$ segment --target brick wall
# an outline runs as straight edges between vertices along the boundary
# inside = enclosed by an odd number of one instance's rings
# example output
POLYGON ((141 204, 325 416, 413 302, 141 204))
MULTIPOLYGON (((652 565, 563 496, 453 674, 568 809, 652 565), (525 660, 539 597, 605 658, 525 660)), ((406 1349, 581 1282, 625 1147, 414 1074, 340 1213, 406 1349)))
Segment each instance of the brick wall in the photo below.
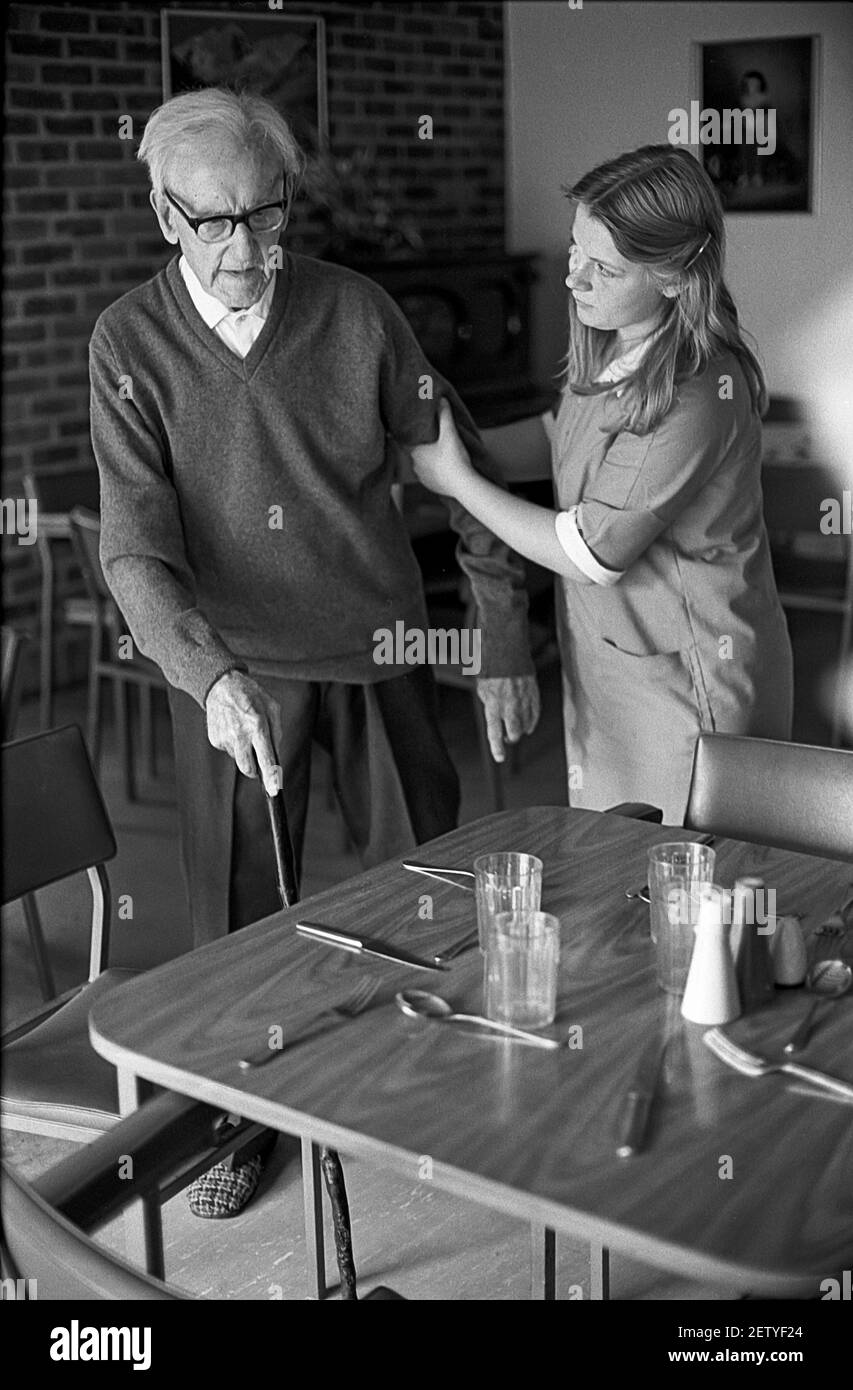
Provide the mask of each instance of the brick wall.
MULTIPOLYGON (((3 497, 19 495, 22 469, 93 463, 88 439, 86 346, 95 319, 108 303, 159 269, 169 255, 149 207, 146 175, 134 156, 146 119, 162 98, 160 58, 160 3, 42 5, 15 3, 8 9, 6 82, 3 497), (118 116, 133 117, 134 140, 118 139, 118 116)), ((492 3, 337 3, 297 0, 293 11, 325 17, 330 146, 335 155, 373 146, 380 175, 393 179, 400 192, 401 210, 415 216, 429 251, 504 248, 503 5, 492 3), (417 140, 417 118, 426 112, 435 121, 433 142, 417 140)), ((13 619, 31 625, 35 585, 33 550, 3 538, 4 600, 13 619)), ((301 208, 295 210, 288 243, 301 252, 318 253, 322 236, 318 220, 301 208)), ((268 5, 207 2, 199 7, 269 15, 268 5)), ((75 583, 63 565, 62 585, 75 583)))

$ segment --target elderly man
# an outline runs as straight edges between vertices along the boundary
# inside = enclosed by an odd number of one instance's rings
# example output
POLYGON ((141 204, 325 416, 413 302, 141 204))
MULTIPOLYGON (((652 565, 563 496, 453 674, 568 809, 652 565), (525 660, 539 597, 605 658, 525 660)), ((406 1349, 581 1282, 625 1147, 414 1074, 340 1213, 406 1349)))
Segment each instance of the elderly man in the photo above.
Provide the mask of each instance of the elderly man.
MULTIPOLYGON (((438 726, 431 673, 426 668, 376 663, 377 629, 425 629, 427 620, 420 574, 391 491, 395 445, 405 450, 436 439, 439 399, 446 395, 476 466, 494 472, 466 409, 424 357, 402 313, 378 285, 350 270, 287 252, 278 246, 303 161, 288 124, 260 97, 209 89, 177 96, 152 113, 138 151, 152 179, 151 201, 164 237, 181 251, 158 275, 112 304, 98 319, 90 345, 92 439, 101 477, 102 559, 105 575, 139 649, 159 663, 170 685, 183 861, 196 945, 276 911, 275 869, 257 768, 269 793, 282 786, 298 862, 303 840, 313 739, 331 752, 336 790, 351 837, 366 864, 380 862, 456 825, 459 786, 438 726)), ((538 695, 528 647, 522 567, 503 545, 454 503, 450 520, 459 537, 458 554, 477 601, 482 638, 481 693, 494 756, 537 723, 538 695)))

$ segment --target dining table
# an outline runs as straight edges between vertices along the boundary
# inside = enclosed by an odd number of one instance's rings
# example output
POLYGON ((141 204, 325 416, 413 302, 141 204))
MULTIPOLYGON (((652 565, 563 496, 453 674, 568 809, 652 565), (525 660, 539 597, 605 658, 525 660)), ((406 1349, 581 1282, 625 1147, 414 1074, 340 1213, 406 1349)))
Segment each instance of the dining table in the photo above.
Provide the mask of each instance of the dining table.
MULTIPOLYGON (((477 923, 474 893, 408 870, 396 858, 134 978, 98 1000, 89 1018, 92 1045, 117 1068, 122 1112, 135 1108, 151 1083, 302 1138, 303 1156, 322 1145, 523 1220, 548 1243, 561 1235, 588 1242, 595 1258, 590 1297, 607 1297, 611 1253, 728 1291, 723 1297, 820 1298, 820 1284, 853 1262, 853 1103, 780 1072, 750 1077, 725 1064, 705 1043, 706 1027, 682 1019, 679 998, 658 988, 647 904, 625 892, 646 882, 648 849, 659 842, 698 838, 691 832, 624 816, 552 805, 495 813, 418 847, 413 859, 470 870, 477 855, 500 850, 532 853, 543 861, 542 909, 559 918, 561 939, 556 1017, 542 1033, 565 1044, 551 1051, 475 1028, 405 1016, 394 999, 401 990, 427 989, 463 1013, 483 1012, 483 958, 476 940, 443 970, 430 971, 343 950, 296 932, 305 920, 372 937, 431 961, 466 936, 477 923), (629 1158, 617 1153, 628 1096, 649 1043, 668 1037, 644 1144, 629 1158), (274 1053, 263 1065, 241 1065, 266 1049, 274 1053)), ((743 875, 758 876, 776 895, 776 913, 798 916, 809 949, 827 948, 818 930, 853 892, 853 864, 753 844, 717 838, 715 881, 728 888, 743 875)), ((750 1051, 776 1062, 810 1002, 802 987, 777 987, 769 1000, 725 1026, 727 1036, 750 1051)), ((853 995, 823 1003, 809 1042, 797 1061, 853 1084, 853 995)), ((554 1297, 554 1284, 534 1271, 534 1297, 554 1297)), ((831 946, 835 953, 853 948, 853 928, 831 946)))

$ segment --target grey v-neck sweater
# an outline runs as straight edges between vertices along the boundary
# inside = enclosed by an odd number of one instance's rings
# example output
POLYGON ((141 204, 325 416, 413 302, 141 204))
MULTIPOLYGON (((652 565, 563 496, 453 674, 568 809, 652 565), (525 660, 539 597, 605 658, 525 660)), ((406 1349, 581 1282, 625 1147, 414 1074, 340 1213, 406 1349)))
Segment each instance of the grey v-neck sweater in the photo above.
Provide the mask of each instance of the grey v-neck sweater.
MULTIPOLYGON (((159 663, 168 681, 203 704, 210 687, 225 671, 241 666, 301 679, 372 682, 402 673, 406 668, 374 663, 376 629, 427 626, 420 572, 390 490, 395 474, 387 435, 406 447, 436 439, 439 398, 447 395, 473 461, 486 475, 496 476, 471 419, 451 387, 427 362, 403 314, 379 285, 348 269, 286 252, 264 329, 242 361, 207 327, 192 302, 174 259, 151 280, 120 298, 99 316, 90 344, 91 432, 101 480, 101 558, 108 583, 140 650, 159 663), (424 400, 423 377, 433 377, 433 398, 424 400)), ((460 563, 470 578, 479 609, 483 677, 531 672, 522 566, 515 555, 455 503, 449 503, 460 563)))

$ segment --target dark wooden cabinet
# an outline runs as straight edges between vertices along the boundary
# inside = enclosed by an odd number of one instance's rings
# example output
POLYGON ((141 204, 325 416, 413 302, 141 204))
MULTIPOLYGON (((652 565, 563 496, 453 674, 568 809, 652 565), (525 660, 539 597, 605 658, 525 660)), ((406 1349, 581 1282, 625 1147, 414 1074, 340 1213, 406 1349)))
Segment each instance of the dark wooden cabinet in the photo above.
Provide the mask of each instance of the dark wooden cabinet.
POLYGON ((531 288, 536 279, 535 256, 485 253, 466 257, 432 257, 421 260, 352 263, 354 268, 378 281, 400 305, 431 363, 455 386, 480 427, 494 426, 547 409, 556 393, 533 381, 531 370, 531 288))

